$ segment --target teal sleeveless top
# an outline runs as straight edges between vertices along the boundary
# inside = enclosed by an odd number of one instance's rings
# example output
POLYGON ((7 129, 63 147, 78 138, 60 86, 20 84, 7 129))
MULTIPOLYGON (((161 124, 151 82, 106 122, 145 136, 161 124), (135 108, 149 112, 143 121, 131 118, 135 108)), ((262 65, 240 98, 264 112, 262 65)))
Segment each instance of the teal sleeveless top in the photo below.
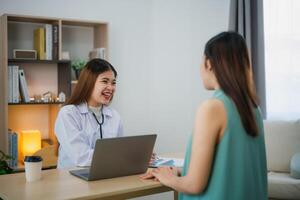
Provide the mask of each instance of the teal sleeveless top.
MULTIPOLYGON (((234 103, 222 90, 216 90, 214 93, 213 98, 222 101, 226 109, 227 123, 223 137, 216 146, 210 176, 206 187, 202 193, 195 195, 190 195, 182 193, 179 193, 179 199, 182 200, 267 200, 267 174, 266 157, 263 124, 262 117, 259 109, 254 109, 255 116, 259 131, 259 135, 256 137, 249 136, 244 129, 240 116, 234 103)), ((184 166, 182 172, 182 176, 186 176, 190 161, 192 141, 192 137, 190 137, 186 152, 184 166)))

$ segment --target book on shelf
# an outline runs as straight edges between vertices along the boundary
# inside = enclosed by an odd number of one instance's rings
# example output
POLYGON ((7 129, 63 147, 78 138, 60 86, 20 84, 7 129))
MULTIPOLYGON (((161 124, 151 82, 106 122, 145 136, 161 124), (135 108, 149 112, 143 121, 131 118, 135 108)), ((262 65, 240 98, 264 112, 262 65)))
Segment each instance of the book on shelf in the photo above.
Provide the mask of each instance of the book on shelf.
POLYGON ((37 58, 40 60, 45 60, 45 29, 43 28, 39 28, 34 30, 34 48, 37 52, 37 58))
MULTIPOLYGON (((11 156, 12 156, 12 133, 10 129, 8 131, 8 155, 11 156)), ((12 158, 11 160, 9 160, 8 164, 11 168, 13 164, 13 162, 12 158)))
POLYGON ((53 46, 52 38, 53 40, 52 35, 52 25, 50 24, 45 24, 45 44, 46 56, 46 60, 52 60, 52 44, 53 46))
POLYGON ((19 75, 20 91, 22 100, 27 103, 31 101, 30 100, 27 84, 24 71, 25 70, 21 69, 19 71, 19 75))
POLYGON ((10 129, 8 131, 8 141, 9 151, 9 155, 13 158, 8 162, 10 163, 8 163, 10 167, 15 168, 13 167, 17 167, 18 163, 18 134, 14 132, 10 129))
POLYGON ((8 67, 8 102, 11 103, 19 103, 19 83, 18 74, 19 66, 11 65, 9 66, 8 67))
POLYGON ((13 162, 13 166, 16 167, 17 167, 18 163, 18 134, 14 132, 12 135, 12 148, 13 162))
POLYGON ((59 36, 58 31, 59 33, 59 28, 57 24, 53 24, 55 25, 52 25, 52 43, 53 41, 52 48, 53 48, 52 51, 52 55, 54 60, 58 60, 59 58, 58 54, 59 50, 59 36))
POLYGON ((15 103, 19 103, 19 87, 18 74, 19 66, 13 66, 13 102, 15 103))
POLYGON ((11 103, 13 102, 12 85, 12 67, 10 66, 8 66, 8 102, 11 103))

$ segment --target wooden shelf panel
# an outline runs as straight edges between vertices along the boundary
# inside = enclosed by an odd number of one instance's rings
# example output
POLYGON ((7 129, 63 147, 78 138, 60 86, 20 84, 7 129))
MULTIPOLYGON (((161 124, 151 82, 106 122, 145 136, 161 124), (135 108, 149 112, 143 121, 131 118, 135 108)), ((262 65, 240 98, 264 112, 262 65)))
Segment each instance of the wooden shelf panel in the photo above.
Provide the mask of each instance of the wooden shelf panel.
POLYGON ((100 26, 107 26, 108 23, 107 22, 103 22, 88 20, 83 21, 79 20, 62 20, 62 25, 77 26, 85 26, 89 27, 100 26))
POLYGON ((8 59, 8 63, 10 64, 15 63, 34 63, 49 64, 59 64, 63 63, 67 64, 71 62, 70 60, 36 60, 20 59, 8 59))
POLYGON ((36 16, 22 15, 4 14, 4 16, 6 16, 8 21, 18 22, 22 22, 41 23, 50 23, 48 24, 56 23, 60 21, 64 22, 63 23, 63 25, 67 25, 84 26, 92 26, 103 25, 107 25, 108 23, 104 21, 90 20, 82 20, 74 19, 58 18, 52 17, 36 16))
POLYGON ((8 103, 8 105, 48 105, 57 104, 60 105, 58 104, 63 104, 66 102, 32 102, 24 103, 26 102, 22 102, 18 103, 8 103))
POLYGON ((46 23, 51 24, 58 23, 59 19, 57 18, 36 17, 23 15, 5 15, 7 16, 7 20, 13 22, 21 22, 38 23, 46 23))

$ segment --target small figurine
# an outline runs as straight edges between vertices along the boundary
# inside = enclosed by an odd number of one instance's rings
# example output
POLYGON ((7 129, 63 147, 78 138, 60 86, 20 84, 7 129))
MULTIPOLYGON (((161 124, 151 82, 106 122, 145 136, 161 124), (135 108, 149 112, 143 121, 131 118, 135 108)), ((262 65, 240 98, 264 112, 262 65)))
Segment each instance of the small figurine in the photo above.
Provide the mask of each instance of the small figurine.
POLYGON ((60 103, 61 102, 65 102, 66 98, 65 94, 62 92, 60 92, 58 98, 60 103))
POLYGON ((40 95, 34 95, 34 100, 37 104, 38 103, 42 101, 42 96, 40 95))
POLYGON ((52 101, 52 95, 50 91, 49 91, 43 94, 43 102, 47 103, 52 101))

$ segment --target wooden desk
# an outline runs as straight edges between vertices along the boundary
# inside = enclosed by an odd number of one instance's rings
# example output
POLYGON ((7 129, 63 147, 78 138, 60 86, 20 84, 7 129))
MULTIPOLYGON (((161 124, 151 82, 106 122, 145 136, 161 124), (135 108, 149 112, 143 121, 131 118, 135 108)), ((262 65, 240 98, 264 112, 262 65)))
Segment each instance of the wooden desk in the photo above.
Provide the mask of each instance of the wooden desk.
MULTIPOLYGON (((47 199, 97 199, 106 200, 111 199, 116 200, 132 198, 142 196, 170 191, 172 191, 172 189, 152 180, 140 180, 138 175, 95 181, 88 182, 71 175, 65 170, 51 169, 51 170, 42 170, 42 179, 35 182, 27 183, 25 177, 25 173, 20 173, 0 176, 0 197, 4 199, 14 200, 25 199, 36 200, 47 199)), ((177 193, 175 193, 175 199, 177 199, 177 193)))

